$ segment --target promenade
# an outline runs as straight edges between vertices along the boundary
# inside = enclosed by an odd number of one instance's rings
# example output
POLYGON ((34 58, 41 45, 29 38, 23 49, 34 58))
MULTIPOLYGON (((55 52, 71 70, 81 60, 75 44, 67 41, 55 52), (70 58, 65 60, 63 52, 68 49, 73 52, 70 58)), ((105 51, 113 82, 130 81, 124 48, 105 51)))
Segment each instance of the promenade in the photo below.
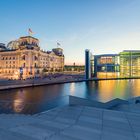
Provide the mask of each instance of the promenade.
POLYGON ((84 106, 65 106, 63 107, 56 108, 46 112, 31 116, 32 115, 4 114, 0 114, 0 139, 3 140, 140 140, 140 113, 132 113, 124 111, 117 111, 97 108, 84 106))
POLYGON ((54 75, 48 76, 44 78, 36 78, 32 79, 20 80, 0 80, 0 90, 12 89, 17 88, 26 87, 39 86, 43 85, 56 84, 67 83, 72 82, 76 82, 85 81, 84 79, 84 75, 75 75, 70 74, 66 75, 54 75))
POLYGON ((95 78, 85 79, 85 75, 83 74, 67 74, 55 75, 56 74, 52 75, 42 78, 37 78, 22 80, 2 80, 1 78, 0 83, 0 90, 4 90, 11 89, 27 87, 40 86, 46 85, 59 84, 75 82, 93 81, 108 80, 123 80, 136 79, 140 79, 140 77, 125 77, 109 78, 95 78))

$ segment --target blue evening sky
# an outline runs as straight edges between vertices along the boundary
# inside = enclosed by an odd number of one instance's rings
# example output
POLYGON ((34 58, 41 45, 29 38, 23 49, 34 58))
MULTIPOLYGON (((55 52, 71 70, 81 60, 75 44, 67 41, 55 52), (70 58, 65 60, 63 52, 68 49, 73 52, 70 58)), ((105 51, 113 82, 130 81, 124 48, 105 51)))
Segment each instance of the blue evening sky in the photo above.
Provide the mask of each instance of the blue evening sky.
POLYGON ((33 37, 37 37, 40 41, 40 45, 42 49, 46 50, 50 50, 56 46, 56 42, 59 42, 64 50, 66 64, 73 64, 74 61, 77 64, 84 64, 84 49, 90 49, 94 54, 111 53, 118 53, 123 50, 130 49, 140 49, 140 0, 0 0, 0 42, 7 43, 12 40, 18 39, 20 36, 24 36, 28 35, 28 28, 31 28, 34 33, 33 37))

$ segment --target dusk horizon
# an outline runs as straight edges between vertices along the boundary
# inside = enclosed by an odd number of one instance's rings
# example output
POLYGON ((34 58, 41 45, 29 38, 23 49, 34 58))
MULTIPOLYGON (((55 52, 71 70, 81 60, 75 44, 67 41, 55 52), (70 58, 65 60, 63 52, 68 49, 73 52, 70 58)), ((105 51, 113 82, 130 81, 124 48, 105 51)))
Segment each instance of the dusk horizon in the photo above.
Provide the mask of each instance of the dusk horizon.
POLYGON ((92 0, 94 1, 88 0, 82 1, 78 0, 64 1, 65 0, 55 1, 57 0, 47 1, 42 0, 38 1, 29 0, 31 1, 19 0, 0 0, 0 7, 3 12, 0 13, 1 20, 0 25, 1 29, 0 42, 7 44, 9 41, 17 39, 22 36, 28 35, 28 28, 31 28, 34 33, 33 36, 40 40, 40 45, 43 50, 50 50, 56 47, 56 42, 59 42, 64 50, 65 56, 65 64, 73 64, 74 62, 77 64, 84 64, 84 53, 85 49, 90 49, 95 54, 118 53, 124 50, 134 49, 135 50, 139 49, 140 43, 140 21, 139 16, 140 10, 139 8, 140 4, 140 0, 121 0, 115 1, 109 0, 103 1, 105 0, 92 0))

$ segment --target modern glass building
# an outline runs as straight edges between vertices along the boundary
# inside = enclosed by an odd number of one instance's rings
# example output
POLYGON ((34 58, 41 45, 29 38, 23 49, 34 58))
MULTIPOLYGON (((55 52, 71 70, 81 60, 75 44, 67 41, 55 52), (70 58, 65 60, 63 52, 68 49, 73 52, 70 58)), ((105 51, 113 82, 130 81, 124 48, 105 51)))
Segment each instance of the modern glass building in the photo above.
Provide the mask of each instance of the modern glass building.
POLYGON ((118 77, 119 71, 119 55, 117 54, 104 54, 102 55, 95 55, 94 58, 94 77, 103 78, 118 77))
POLYGON ((126 50, 124 51, 119 54, 120 58, 120 77, 140 77, 140 50, 126 50))
POLYGON ((120 77, 125 78, 125 77, 129 78, 134 77, 140 77, 140 50, 126 50, 117 54, 108 54, 96 55, 92 55, 89 50, 86 50, 85 53, 85 59, 86 63, 85 64, 85 68, 86 78, 88 79, 93 77, 102 78, 115 78, 120 77))
POLYGON ((88 50, 85 50, 85 73, 86 79, 87 79, 91 78, 94 72, 94 62, 92 52, 91 54, 90 50, 86 49, 88 50))

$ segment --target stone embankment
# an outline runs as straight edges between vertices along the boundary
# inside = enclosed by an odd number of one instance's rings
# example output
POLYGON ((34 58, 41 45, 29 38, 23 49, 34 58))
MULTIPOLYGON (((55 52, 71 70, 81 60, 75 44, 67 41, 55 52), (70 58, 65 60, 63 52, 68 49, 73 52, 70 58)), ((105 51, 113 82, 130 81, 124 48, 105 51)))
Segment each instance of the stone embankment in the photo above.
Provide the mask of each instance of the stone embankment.
POLYGON ((76 76, 76 74, 72 75, 72 74, 67 75, 63 74, 64 75, 58 76, 54 75, 46 77, 47 78, 38 78, 22 80, 0 80, 0 90, 5 90, 19 88, 30 87, 37 86, 50 85, 55 84, 59 84, 75 82, 93 81, 108 80, 123 80, 136 79, 140 79, 140 77, 124 78, 126 77, 121 78, 117 77, 119 78, 97 78, 85 79, 85 76, 81 74, 77 74, 76 76))
POLYGON ((48 85, 55 84, 60 84, 74 82, 80 82, 85 81, 84 78, 84 76, 82 75, 64 75, 62 76, 56 77, 52 76, 54 77, 40 78, 31 79, 21 80, 1 80, 0 83, 0 90, 12 89, 17 88, 29 87, 38 86, 48 85))

